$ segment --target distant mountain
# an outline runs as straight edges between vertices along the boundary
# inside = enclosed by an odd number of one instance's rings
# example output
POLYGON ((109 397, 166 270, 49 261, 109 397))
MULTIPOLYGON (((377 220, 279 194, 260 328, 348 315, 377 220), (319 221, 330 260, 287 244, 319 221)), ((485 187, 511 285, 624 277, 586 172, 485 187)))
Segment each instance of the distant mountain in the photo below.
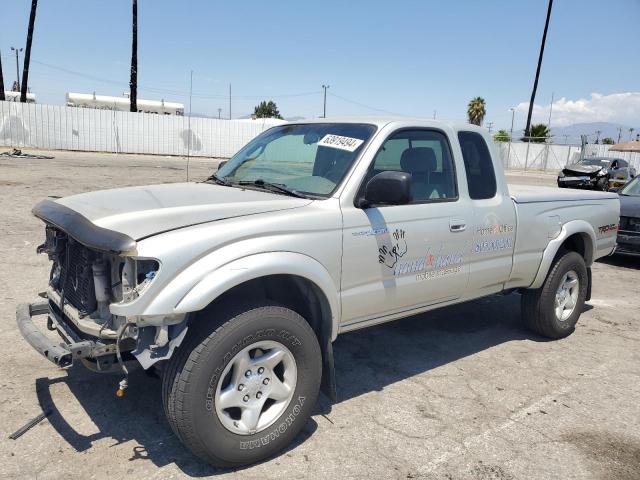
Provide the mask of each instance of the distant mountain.
MULTIPOLYGON (((580 144, 581 140, 580 135, 588 135, 588 143, 595 143, 598 136, 597 132, 600 131, 599 139, 601 143, 603 138, 610 137, 617 143, 619 134, 619 128, 622 127, 620 142, 627 142, 630 138, 630 134, 629 130, 630 126, 610 123, 606 122, 594 122, 592 123, 583 123, 575 124, 564 127, 552 127, 551 132, 553 139, 553 143, 558 144, 566 143, 573 144, 580 144)), ((635 139, 637 133, 640 133, 640 128, 636 128, 633 133, 633 139, 635 139)))

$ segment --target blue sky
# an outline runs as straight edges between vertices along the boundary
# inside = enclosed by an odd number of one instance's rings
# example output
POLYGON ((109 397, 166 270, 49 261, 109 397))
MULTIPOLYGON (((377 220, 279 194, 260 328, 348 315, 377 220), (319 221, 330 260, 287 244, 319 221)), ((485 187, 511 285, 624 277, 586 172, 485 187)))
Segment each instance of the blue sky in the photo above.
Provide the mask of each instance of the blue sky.
MULTIPOLYGON (((510 126, 510 107, 529 101, 546 10, 546 0, 371 1, 248 1, 240 2, 139 0, 139 97, 188 102, 189 70, 194 69, 193 111, 217 116, 218 107, 228 116, 227 84, 233 84, 233 117, 250 113, 261 99, 275 99, 283 116, 317 116, 322 114, 321 84, 329 84, 328 115, 378 114, 385 112, 416 116, 463 120, 469 99, 477 94, 487 99, 487 120, 499 128, 510 126)), ((640 0, 555 0, 537 99, 536 117, 546 120, 551 96, 555 92, 554 116, 560 124, 601 120, 640 126, 640 45, 637 27, 640 23, 640 0)), ((63 103, 66 91, 119 95, 128 89, 131 2, 126 0, 40 0, 33 48, 30 84, 40 103, 63 103)), ((25 46, 30 0, 3 2, 0 37, 5 86, 15 79, 15 61, 9 46, 25 46)), ((516 127, 524 125, 527 105, 520 105, 516 113, 516 127)))

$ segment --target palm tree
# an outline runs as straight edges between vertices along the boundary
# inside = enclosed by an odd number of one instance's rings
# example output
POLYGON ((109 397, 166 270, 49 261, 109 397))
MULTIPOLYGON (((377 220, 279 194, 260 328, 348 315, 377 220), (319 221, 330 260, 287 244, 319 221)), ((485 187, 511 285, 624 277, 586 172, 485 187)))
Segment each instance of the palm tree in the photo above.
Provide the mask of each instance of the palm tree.
POLYGON ((531 126, 530 137, 529 141, 533 143, 545 143, 550 136, 550 130, 546 124, 541 123, 539 124, 535 124, 531 126))
POLYGON ((28 28, 27 38, 23 68, 20 102, 24 103, 27 101, 28 83, 28 78, 30 62, 30 57, 36 13, 37 5, 37 0, 32 0, 30 16, 28 28))
POLYGON ((137 0, 132 0, 132 46, 131 61, 130 84, 130 112, 137 112, 137 39, 137 0))
POLYGON ((480 126, 482 123, 486 114, 486 105, 485 100, 481 97, 475 97, 469 102, 468 107, 467 114, 469 123, 480 126))

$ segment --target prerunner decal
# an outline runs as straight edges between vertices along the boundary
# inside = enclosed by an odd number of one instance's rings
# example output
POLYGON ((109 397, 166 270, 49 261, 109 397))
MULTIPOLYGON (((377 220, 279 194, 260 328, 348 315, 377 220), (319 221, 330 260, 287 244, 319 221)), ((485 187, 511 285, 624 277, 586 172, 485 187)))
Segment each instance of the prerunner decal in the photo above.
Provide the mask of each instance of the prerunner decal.
POLYGON ((318 143, 318 146, 322 146, 344 150, 351 152, 353 152, 365 141, 360 139, 349 137, 330 134, 326 134, 318 143))
POLYGON ((388 231, 387 227, 377 227, 371 229, 352 233, 352 236, 374 236, 384 234, 388 232, 388 231))

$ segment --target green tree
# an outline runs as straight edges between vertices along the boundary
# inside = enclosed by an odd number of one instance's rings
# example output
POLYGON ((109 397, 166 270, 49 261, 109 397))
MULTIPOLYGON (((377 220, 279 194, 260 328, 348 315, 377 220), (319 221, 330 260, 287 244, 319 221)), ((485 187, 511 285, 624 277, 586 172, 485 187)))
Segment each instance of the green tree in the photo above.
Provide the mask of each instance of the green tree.
POLYGON ((257 118, 273 118, 282 119, 282 118, 275 102, 271 101, 263 101, 255 107, 254 112, 254 116, 257 118))
POLYGON ((486 114, 486 104, 485 100, 481 97, 475 97, 469 102, 467 112, 468 119, 469 123, 480 126, 482 123, 486 114))
POLYGON ((538 143, 545 143, 550 137, 550 131, 547 125, 542 123, 531 125, 531 130, 530 137, 523 137, 521 140, 525 142, 538 143))
POLYGON ((606 137, 602 139, 602 144, 609 145, 613 145, 615 143, 613 139, 609 137, 606 137))
POLYGON ((508 131, 504 129, 500 129, 494 136, 494 141, 499 142, 507 142, 511 141, 511 137, 508 131))

